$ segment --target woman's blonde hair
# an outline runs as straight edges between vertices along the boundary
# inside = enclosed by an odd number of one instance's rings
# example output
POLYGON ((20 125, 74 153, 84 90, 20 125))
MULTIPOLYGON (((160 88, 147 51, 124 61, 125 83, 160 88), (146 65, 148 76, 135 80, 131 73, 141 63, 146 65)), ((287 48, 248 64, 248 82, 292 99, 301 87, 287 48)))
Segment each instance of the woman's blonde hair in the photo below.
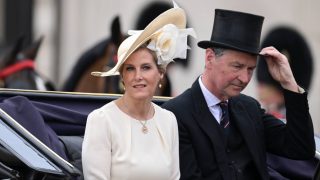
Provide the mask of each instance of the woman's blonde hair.
MULTIPOLYGON (((134 51, 134 53, 143 49, 145 49, 152 55, 154 62, 156 65, 160 73, 164 74, 166 71, 166 66, 164 65, 158 64, 158 58, 155 51, 153 51, 148 48, 147 48, 149 41, 147 41, 147 42, 143 44, 138 48, 134 51)), ((124 63, 120 66, 119 71, 121 78, 123 74, 123 71, 124 63)))

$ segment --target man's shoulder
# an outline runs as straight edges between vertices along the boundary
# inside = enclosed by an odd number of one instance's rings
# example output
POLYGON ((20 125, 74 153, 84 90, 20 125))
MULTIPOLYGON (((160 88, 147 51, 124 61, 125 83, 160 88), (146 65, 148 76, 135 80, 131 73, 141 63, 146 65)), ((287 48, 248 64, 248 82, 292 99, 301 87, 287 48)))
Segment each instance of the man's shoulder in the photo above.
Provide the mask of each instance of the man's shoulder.
POLYGON ((188 102, 192 101, 191 100, 191 94, 190 89, 185 90, 182 94, 181 94, 169 100, 162 104, 162 107, 166 109, 172 109, 173 107, 177 107, 183 105, 189 104, 188 102))
POLYGON ((256 100, 251 96, 243 94, 239 94, 238 96, 233 97, 233 99, 240 100, 247 100, 251 101, 252 100, 256 100))
POLYGON ((239 103, 239 102, 244 104, 247 105, 257 104, 259 102, 256 99, 250 96, 243 94, 241 94, 237 96, 231 98, 231 101, 238 103, 239 103))

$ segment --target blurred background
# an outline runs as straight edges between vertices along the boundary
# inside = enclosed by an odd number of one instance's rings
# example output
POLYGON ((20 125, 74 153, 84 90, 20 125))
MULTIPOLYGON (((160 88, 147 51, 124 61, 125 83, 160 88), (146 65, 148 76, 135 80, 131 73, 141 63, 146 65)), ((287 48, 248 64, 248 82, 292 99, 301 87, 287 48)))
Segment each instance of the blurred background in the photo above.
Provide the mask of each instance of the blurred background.
MULTIPOLYGON (((139 0, 132 1, 128 0, 6 0, 0 0, 0 52, 5 60, 9 51, 16 48, 19 38, 23 37, 23 41, 20 40, 20 49, 28 48, 33 42, 43 38, 35 57, 35 69, 40 76, 51 82, 55 90, 65 90, 76 82, 71 75, 77 71, 75 66, 82 64, 82 68, 91 66, 96 56, 105 57, 109 52, 111 59, 107 64, 111 67, 114 62, 112 60, 118 44, 129 29, 143 28, 143 25, 139 25, 139 21, 146 21, 150 16, 141 12, 152 3, 162 3, 171 5, 171 1, 139 0), (101 49, 105 48, 111 40, 114 45, 108 47, 109 49, 101 54, 101 49), (87 60, 84 64, 83 58, 87 60)), ((311 115, 313 119, 316 133, 320 131, 320 78, 319 71, 320 65, 318 61, 320 57, 320 26, 318 18, 320 18, 320 1, 314 0, 305 1, 295 0, 285 0, 281 1, 273 0, 252 1, 248 0, 214 0, 183 1, 175 0, 186 11, 188 18, 188 27, 193 27, 197 33, 198 39, 190 39, 191 50, 188 55, 187 62, 179 61, 168 69, 168 82, 170 82, 170 96, 178 95, 190 86, 200 74, 204 66, 204 50, 196 46, 197 41, 210 39, 214 16, 214 9, 218 8, 241 11, 261 15, 265 17, 262 34, 262 42, 268 37, 269 33, 278 28, 285 28, 296 32, 303 41, 294 41, 296 36, 289 37, 284 46, 288 45, 289 50, 284 47, 284 51, 290 58, 290 64, 296 64, 297 74, 303 77, 299 83, 307 82, 304 86, 309 92, 309 102, 311 115), (303 44, 302 48, 299 44, 303 44), (294 52, 298 52, 297 56, 294 52)), ((244 93, 259 99, 259 81, 254 77, 244 93)), ((282 43, 282 37, 290 33, 279 34, 273 43, 282 43)), ((96 79, 87 79, 83 86, 89 86, 88 83, 96 79)), ((116 81, 115 86, 121 86, 116 81)), ((77 91, 83 91, 80 87, 77 91)), ((153 9, 151 12, 157 13, 153 9)), ((91 68, 88 72, 95 68, 91 68)))

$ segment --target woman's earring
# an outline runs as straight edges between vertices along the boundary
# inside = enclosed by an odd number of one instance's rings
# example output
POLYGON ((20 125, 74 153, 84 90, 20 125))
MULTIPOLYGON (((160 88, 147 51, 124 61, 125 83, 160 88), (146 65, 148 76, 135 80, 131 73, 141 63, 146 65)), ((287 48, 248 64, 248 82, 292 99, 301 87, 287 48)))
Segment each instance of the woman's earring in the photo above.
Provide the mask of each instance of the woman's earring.
POLYGON ((161 89, 163 85, 162 86, 162 81, 163 79, 161 77, 158 85, 158 87, 161 89))

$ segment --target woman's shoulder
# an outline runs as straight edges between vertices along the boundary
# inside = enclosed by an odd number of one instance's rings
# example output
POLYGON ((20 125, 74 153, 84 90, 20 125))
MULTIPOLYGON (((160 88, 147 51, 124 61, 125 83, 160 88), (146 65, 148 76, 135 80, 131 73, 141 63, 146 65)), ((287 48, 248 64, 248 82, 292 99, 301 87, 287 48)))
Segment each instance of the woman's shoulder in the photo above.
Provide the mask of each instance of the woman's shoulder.
POLYGON ((158 116, 161 121, 171 121, 175 122, 176 120, 176 118, 174 114, 170 111, 159 106, 155 104, 154 103, 155 113, 156 111, 155 116, 158 116))
POLYGON ((159 115, 171 115, 169 116, 173 115, 174 117, 174 114, 170 111, 161 107, 158 105, 153 103, 153 105, 155 109, 155 111, 159 113, 159 115))
MULTIPOLYGON (((163 132, 166 134, 171 134, 171 135, 175 134, 176 131, 177 133, 178 124, 177 126, 177 121, 175 116, 172 112, 162 108, 161 106, 155 105, 155 112, 156 110, 155 117, 155 121, 157 125, 161 130, 163 132)), ((169 136, 167 137, 171 137, 173 136, 169 136)))
POLYGON ((117 111, 117 106, 114 101, 112 101, 108 103, 99 108, 94 110, 90 113, 89 112, 88 118, 94 117, 99 118, 105 118, 105 117, 110 115, 111 114, 115 114, 115 111, 117 111))

